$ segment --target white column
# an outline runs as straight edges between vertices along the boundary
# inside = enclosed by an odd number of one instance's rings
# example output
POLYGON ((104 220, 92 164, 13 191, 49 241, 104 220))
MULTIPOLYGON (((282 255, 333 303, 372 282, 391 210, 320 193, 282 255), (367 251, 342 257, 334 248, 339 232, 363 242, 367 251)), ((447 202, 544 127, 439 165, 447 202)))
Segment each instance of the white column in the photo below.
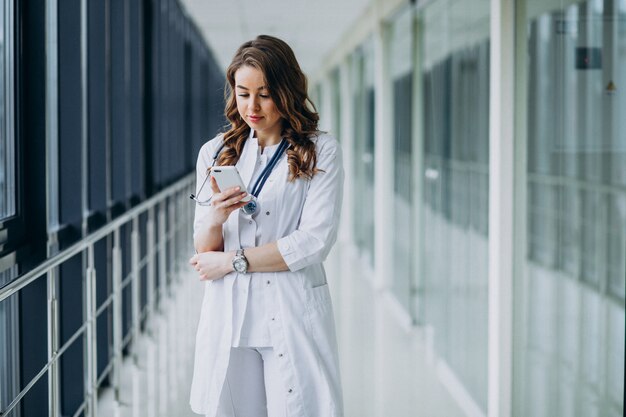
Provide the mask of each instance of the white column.
POLYGON ((489 236, 489 280, 488 371, 488 417, 511 417, 512 379, 513 267, 514 213, 514 106, 515 92, 514 87, 515 27, 514 0, 491 0, 490 128, 489 236))
POLYGON ((526 266, 527 231, 527 171, 526 167, 527 155, 527 117, 528 95, 528 77, 527 73, 528 55, 526 11, 526 1, 517 1, 515 13, 515 97, 514 113, 515 117, 515 152, 514 180, 515 202, 514 207, 516 208, 514 228, 513 291, 513 348, 511 353, 513 357, 513 372, 511 400, 511 410, 522 410, 521 403, 525 397, 523 390, 523 385, 515 381, 524 381, 527 370, 525 364, 526 329, 527 305, 525 298, 527 293, 526 266))
MULTIPOLYGON (((413 273, 411 287, 418 290, 419 295, 422 284, 421 272, 423 259, 422 258, 424 242, 422 216, 424 161, 423 153, 424 145, 423 95, 422 80, 422 62, 421 21, 414 11, 412 28, 413 48, 414 52, 413 59, 413 68, 412 115, 412 160, 414 180, 413 185, 413 238, 412 242, 414 261, 413 273)), ((421 309, 419 305, 422 301, 420 296, 412 298, 412 315, 413 321, 421 322, 422 318, 419 314, 421 309)))
POLYGON ((374 283, 377 290, 389 287, 392 279, 393 263, 392 249, 393 209, 393 133, 391 121, 392 108, 391 81, 389 71, 389 30, 388 25, 381 16, 377 16, 378 21, 374 35, 375 87, 375 168, 374 202, 375 242, 375 272, 374 283))
POLYGON ((341 130, 340 135, 342 147, 345 176, 344 187, 344 196, 342 210, 342 219, 339 234, 339 239, 341 243, 353 242, 353 235, 351 218, 354 214, 354 202, 352 199, 354 187, 354 180, 353 176, 355 160, 354 149, 354 129, 353 102, 351 89, 350 87, 351 75, 350 54, 343 61, 340 66, 340 102, 341 110, 341 130))
MULTIPOLYGON (((376 1, 374 41, 375 136, 374 140, 375 144, 374 165, 375 175, 374 194, 374 248, 375 254, 374 277, 373 281, 374 291, 380 293, 391 286, 393 275, 393 254, 392 250, 393 226, 393 132, 391 128, 392 100, 392 95, 389 65, 389 27, 384 18, 382 1, 376 1)), ((375 296, 375 302, 373 306, 375 321, 374 364, 374 417, 384 417, 388 413, 385 395, 385 389, 381 386, 386 370, 385 366, 387 354, 385 340, 381 336, 385 334, 381 318, 385 312, 381 297, 375 296)))

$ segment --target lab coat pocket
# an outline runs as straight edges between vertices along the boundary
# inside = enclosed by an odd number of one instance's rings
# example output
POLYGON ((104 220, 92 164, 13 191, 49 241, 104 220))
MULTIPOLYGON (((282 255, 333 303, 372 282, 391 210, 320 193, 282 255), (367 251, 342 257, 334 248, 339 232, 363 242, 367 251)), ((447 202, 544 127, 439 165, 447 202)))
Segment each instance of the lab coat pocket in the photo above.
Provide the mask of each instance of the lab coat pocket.
POLYGON ((324 284, 307 290, 308 317, 308 325, 312 344, 315 348, 320 376, 327 378, 330 376, 335 377, 334 372, 338 369, 337 346, 332 306, 328 284, 324 284))
POLYGON ((329 308, 331 303, 329 288, 327 283, 320 285, 306 290, 306 295, 307 303, 310 308, 314 310, 318 309, 325 310, 329 308))

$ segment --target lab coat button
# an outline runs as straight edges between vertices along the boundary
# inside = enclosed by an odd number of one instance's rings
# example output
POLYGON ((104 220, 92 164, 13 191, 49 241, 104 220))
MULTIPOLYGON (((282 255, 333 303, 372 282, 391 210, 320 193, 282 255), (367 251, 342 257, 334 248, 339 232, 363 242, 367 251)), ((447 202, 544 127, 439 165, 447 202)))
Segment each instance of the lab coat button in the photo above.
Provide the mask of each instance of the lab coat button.
POLYGON ((294 391, 290 388, 288 391, 288 393, 292 393, 294 391))
POLYGON ((277 356, 282 357, 283 357, 283 354, 281 353, 277 356))
POLYGON ((268 211, 267 210, 266 215, 270 215, 270 212, 268 211))
POLYGON ((254 222, 251 220, 249 220, 249 224, 252 224, 254 222))

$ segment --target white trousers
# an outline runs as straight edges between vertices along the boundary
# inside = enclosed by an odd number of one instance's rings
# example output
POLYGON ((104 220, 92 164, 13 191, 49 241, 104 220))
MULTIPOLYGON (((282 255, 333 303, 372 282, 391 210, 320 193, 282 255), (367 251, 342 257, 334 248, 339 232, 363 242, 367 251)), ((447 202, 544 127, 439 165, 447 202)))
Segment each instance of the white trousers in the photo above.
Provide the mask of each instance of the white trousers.
POLYGON ((277 355, 272 347, 231 347, 230 360, 225 382, 220 399, 217 416, 222 417, 287 417, 286 410, 286 392, 279 373, 277 355))

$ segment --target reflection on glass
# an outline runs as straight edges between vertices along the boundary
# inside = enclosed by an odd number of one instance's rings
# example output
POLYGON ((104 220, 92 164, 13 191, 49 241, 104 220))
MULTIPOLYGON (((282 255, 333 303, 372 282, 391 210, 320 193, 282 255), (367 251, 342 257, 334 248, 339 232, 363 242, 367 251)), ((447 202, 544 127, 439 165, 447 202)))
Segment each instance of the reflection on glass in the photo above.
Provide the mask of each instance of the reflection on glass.
POLYGON ((355 212, 353 218, 353 229, 356 243, 361 254, 367 259, 370 266, 374 266, 374 127, 374 67, 373 44, 372 39, 369 39, 353 53, 351 66, 352 78, 351 93, 353 102, 354 132, 354 194, 352 198, 355 203, 355 212))
POLYGON ((624 303, 626 272, 626 120, 626 99, 623 86, 626 82, 626 0, 607 0, 571 1, 561 0, 547 2, 529 1, 528 14, 528 218, 527 279, 523 311, 525 328, 519 330, 524 342, 517 352, 523 360, 516 379, 519 385, 516 415, 541 417, 578 416, 622 416, 624 411, 624 303))
POLYGON ((421 15, 423 51, 421 73, 424 129, 423 133, 424 171, 419 178, 423 183, 423 264, 419 270, 422 289, 421 312, 422 321, 433 328, 436 353, 446 362, 477 406, 485 411, 487 407, 488 250, 489 120, 489 20, 490 1, 486 0, 459 1, 453 0, 440 0, 428 5, 421 15))

